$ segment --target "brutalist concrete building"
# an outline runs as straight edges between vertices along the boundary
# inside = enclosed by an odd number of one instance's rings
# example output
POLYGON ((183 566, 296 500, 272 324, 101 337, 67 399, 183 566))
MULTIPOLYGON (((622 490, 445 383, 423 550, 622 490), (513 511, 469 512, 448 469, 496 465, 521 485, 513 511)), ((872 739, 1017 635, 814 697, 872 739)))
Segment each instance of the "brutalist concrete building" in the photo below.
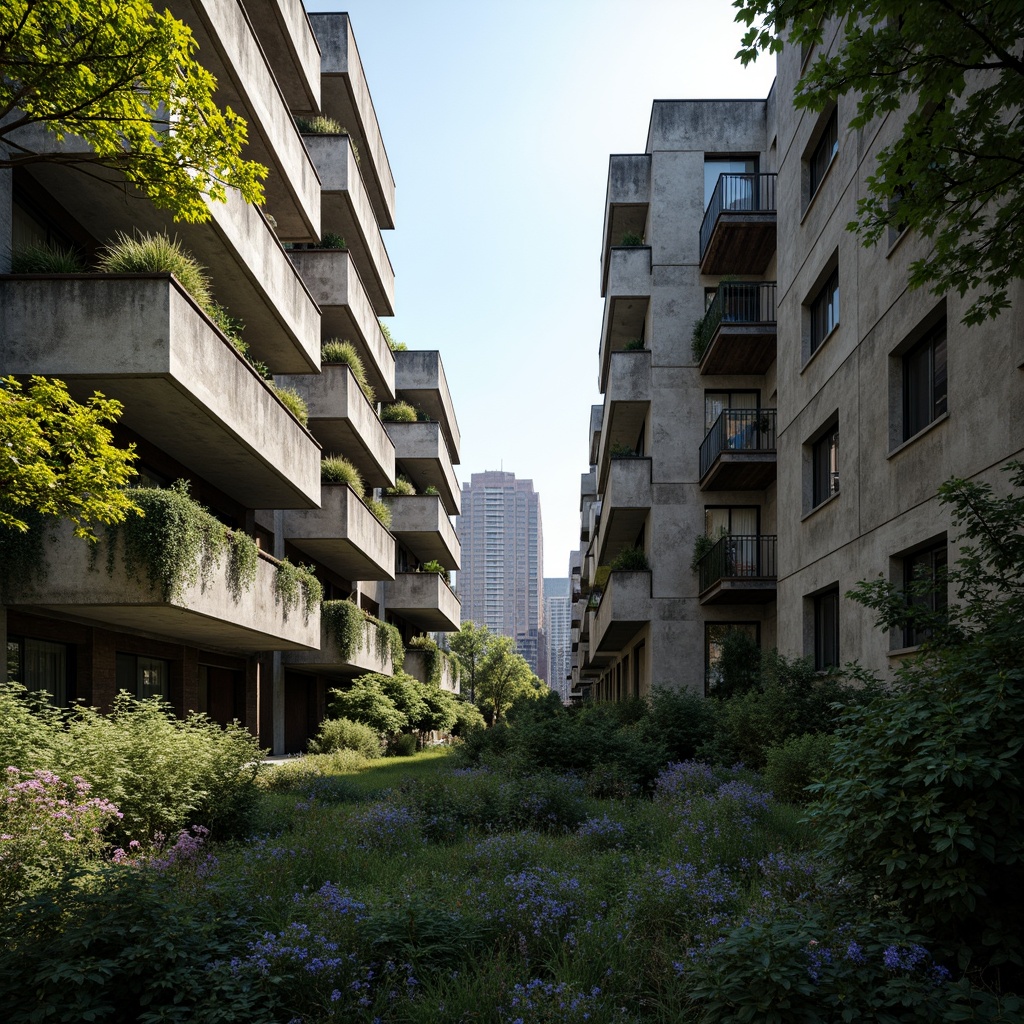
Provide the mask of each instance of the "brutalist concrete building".
MULTIPOLYGON (((199 710, 224 723, 236 717, 277 752, 300 750, 324 714, 326 691, 365 671, 392 672, 392 650, 378 642, 378 621, 395 626, 403 637, 458 628, 460 606, 444 575, 459 566, 459 546, 450 517, 459 511, 458 429, 439 352, 392 351, 377 319, 394 314, 394 277, 381 232, 394 226, 394 183, 350 23, 346 14, 307 15, 300 0, 265 2, 170 0, 170 11, 191 26, 200 46, 196 57, 218 80, 217 100, 247 118, 247 156, 269 166, 265 207, 256 209, 232 193, 205 224, 175 223, 110 170, 84 175, 60 162, 42 162, 0 174, 0 271, 9 271, 12 248, 40 242, 73 248, 88 266, 117 233, 167 232, 208 269, 216 301, 245 323, 244 342, 274 377, 265 381, 171 274, 0 275, 0 374, 60 377, 79 400, 97 390, 124 403, 116 441, 136 444, 141 481, 153 487, 187 480, 192 496, 225 525, 258 541, 260 555, 254 582, 239 588, 221 565, 205 567, 192 584, 170 597, 125 565, 120 547, 96 557, 64 524, 47 531, 44 564, 26 579, 9 579, 0 621, 8 656, 0 671, 65 704, 75 699, 108 708, 117 690, 165 696, 179 713, 199 710), (351 599, 366 615, 364 643, 343 643, 321 622, 321 609, 285 599, 275 577, 282 558, 312 566, 328 600, 351 599), (321 365, 321 343, 335 339, 351 341, 363 363, 373 402, 345 364, 321 365), (321 481, 321 457, 342 455, 357 467, 367 488, 321 481), (385 498, 392 514, 389 528, 364 499, 379 496, 402 475, 417 492, 385 498), (307 428, 278 400, 273 383, 299 391, 310 408, 307 428), (417 423, 381 422, 380 405, 400 399, 417 407, 417 423), (315 115, 333 119, 343 130, 308 131, 315 115)), ((40 133, 23 140, 29 149, 74 148, 40 133)))
MULTIPOLYGON (((885 676, 922 638, 884 634, 873 627, 872 614, 844 596, 859 580, 882 575, 897 583, 931 577, 956 555, 948 517, 935 499, 938 486, 951 476, 1000 482, 999 467, 1024 452, 1024 296, 1018 282, 1010 311, 971 329, 960 322, 973 297, 908 289, 908 265, 928 253, 928 240, 905 230, 868 249, 848 230, 878 150, 894 138, 902 121, 898 111, 857 132, 847 129, 856 101, 848 96, 820 115, 794 109, 791 97, 808 54, 789 46, 779 56, 776 81, 767 99, 746 101, 658 101, 653 104, 646 153, 610 157, 600 284, 605 303, 597 374, 604 402, 590 411, 590 470, 581 479, 581 587, 572 612, 574 692, 613 700, 661 686, 704 691, 714 684, 719 645, 727 630, 737 629, 788 656, 807 656, 821 669, 855 660, 885 676), (626 548, 642 548, 650 568, 615 569, 615 558, 626 548)), ((826 31, 823 47, 836 46, 836 28, 826 31)))

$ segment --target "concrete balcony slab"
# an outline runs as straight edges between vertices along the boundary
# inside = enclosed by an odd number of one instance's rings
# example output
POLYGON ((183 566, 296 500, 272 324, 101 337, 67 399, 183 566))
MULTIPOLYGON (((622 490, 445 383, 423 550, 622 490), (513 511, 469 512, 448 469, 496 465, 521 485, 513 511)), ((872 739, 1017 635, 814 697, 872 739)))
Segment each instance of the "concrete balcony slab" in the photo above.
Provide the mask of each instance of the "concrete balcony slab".
POLYGON ((613 247, 610 251, 610 260, 601 335, 599 369, 599 391, 606 392, 611 352, 625 350, 626 345, 644 338, 646 318, 652 291, 651 262, 651 249, 647 246, 613 247))
POLYGON ((439 352, 428 350, 404 350, 395 353, 395 387, 397 396, 413 405, 441 425, 453 464, 458 465, 461 437, 441 358, 439 352))
POLYGON ((314 508, 320 501, 320 447, 170 275, 31 277, 0 277, 0 363, 7 374, 40 374, 64 379, 75 398, 83 399, 97 390, 124 403, 123 424, 247 508, 314 508))
POLYGON ((649 350, 615 352, 611 354, 608 383, 603 414, 603 423, 597 460, 599 493, 606 488, 611 454, 616 448, 633 450, 642 434, 650 410, 651 390, 651 354, 649 350))
POLYGON ((421 562, 435 560, 448 570, 460 569, 461 546, 451 521, 439 497, 431 495, 397 495, 386 499, 392 513, 391 533, 421 562))
POLYGON ((652 474, 652 460, 648 458, 611 458, 607 485, 602 501, 601 521, 597 533, 597 564, 608 564, 624 549, 633 547, 649 515, 653 503, 652 474))
POLYGON ((458 630, 461 619, 461 605, 454 592, 437 572, 400 572, 385 587, 385 605, 387 610, 404 618, 421 630, 428 632, 458 630))
POLYGON ((221 107, 229 106, 247 122, 246 157, 266 165, 270 172, 264 182, 265 210, 275 218, 278 236, 285 241, 311 241, 319 237, 321 229, 319 185, 317 174, 298 137, 289 106, 242 5, 235 0, 168 0, 167 6, 173 15, 189 25, 199 45, 199 61, 217 79, 216 100, 221 107))
POLYGON ((603 405, 591 405, 591 411, 589 433, 589 462, 594 465, 598 463, 601 439, 603 416, 603 405))
POLYGON ((621 243, 623 237, 628 234, 644 237, 651 198, 651 154, 613 154, 610 158, 605 208, 606 212, 602 250, 601 279, 601 296, 605 296, 607 289, 611 248, 621 243))
MULTIPOLYGON (((406 651, 403 667, 404 671, 426 685, 430 685, 426 652, 421 649, 409 647, 406 651)), ((439 688, 452 693, 460 693, 460 685, 452 670, 450 662, 446 659, 442 659, 439 688)))
POLYGON ((298 114, 313 114, 319 112, 321 91, 320 66, 321 57, 319 47, 303 6, 300 0, 266 0, 262 3, 246 5, 245 11, 290 110, 298 114))
POLYGON ((108 542, 102 532, 94 550, 88 542, 74 536, 70 523, 62 522, 52 529, 45 548, 45 571, 14 584, 8 606, 58 614, 120 630, 139 631, 183 644, 247 654, 277 650, 316 649, 320 639, 320 607, 306 609, 300 594, 298 606, 286 610, 275 588, 276 565, 262 556, 259 560, 256 579, 248 588, 232 589, 224 559, 173 599, 164 599, 158 586, 152 586, 141 567, 133 576, 125 567, 122 543, 118 538, 108 572, 108 542))
POLYGON ((308 651, 288 651, 283 654, 282 661, 290 670, 303 671, 348 678, 368 673, 394 674, 390 651, 385 652, 382 657, 378 652, 376 641, 376 626, 369 621, 365 623, 361 645, 348 651, 342 651, 335 636, 329 634, 326 621, 322 619, 319 649, 308 651))
POLYGON ((395 395, 395 358, 381 330, 379 322, 347 249, 291 250, 291 261, 318 305, 321 313, 320 334, 323 341, 334 339, 351 341, 359 353, 378 401, 393 402, 395 395))
POLYGON ((597 611, 592 634, 592 643, 600 653, 616 654, 652 619, 652 575, 650 571, 618 571, 611 572, 597 611))
POLYGON ((347 580, 390 580, 394 578, 395 540, 357 494, 346 483, 325 483, 322 487, 322 508, 313 510, 289 511, 284 514, 284 538, 296 548, 347 580))
POLYGON ((377 414, 356 382, 348 365, 325 363, 319 375, 286 376, 278 378, 281 383, 296 390, 306 402, 309 413, 309 429, 321 446, 324 455, 342 455, 355 465, 367 487, 389 487, 395 482, 395 448, 377 414))
POLYGON ((461 508, 461 494, 443 433, 439 423, 424 422, 410 423, 385 422, 385 427, 395 445, 396 469, 410 480, 420 494, 431 486, 436 488, 448 515, 459 515, 461 508))
POLYGON ((323 232, 333 232, 343 235, 375 312, 379 316, 394 316, 394 273, 352 149, 350 137, 346 135, 303 135, 303 141, 320 179, 323 232))
POLYGON ((361 156, 360 167, 379 223, 382 228, 394 228, 395 185, 355 40, 347 14, 339 13, 309 13, 308 17, 321 49, 321 106, 324 114, 333 117, 349 130, 356 142, 361 156))

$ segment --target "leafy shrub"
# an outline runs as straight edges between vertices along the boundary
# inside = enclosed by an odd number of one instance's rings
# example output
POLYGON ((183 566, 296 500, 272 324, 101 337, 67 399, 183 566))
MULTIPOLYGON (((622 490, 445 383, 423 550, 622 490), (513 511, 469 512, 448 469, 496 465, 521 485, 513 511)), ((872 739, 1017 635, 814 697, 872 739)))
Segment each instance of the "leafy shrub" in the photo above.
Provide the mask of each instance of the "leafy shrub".
POLYGON ((322 235, 319 244, 319 248, 324 249, 337 249, 342 250, 347 249, 346 240, 342 235, 332 232, 327 232, 322 235))
POLYGON ((637 457, 637 453, 634 447, 630 444, 619 442, 613 442, 610 446, 610 457, 614 459, 625 458, 633 458, 637 457))
POLYGON ((367 674, 356 679, 349 687, 329 691, 328 715, 333 718, 345 718, 368 725, 380 734, 390 734, 398 732, 408 727, 408 719, 385 692, 380 684, 381 675, 367 674))
POLYGON ((413 484, 406 478, 402 476, 398 476, 394 485, 386 489, 385 494, 390 497, 393 496, 410 496, 416 494, 416 490, 413 484))
POLYGON ((347 749, 355 751, 368 760, 380 757, 382 752, 379 733, 369 726, 363 723, 341 718, 339 719, 326 719, 321 723, 316 737, 309 741, 308 749, 311 754, 330 754, 337 750, 347 749))
POLYGON ((308 424, 308 407, 303 397, 295 389, 282 385, 272 384, 272 389, 279 400, 298 421, 305 428, 308 424))
POLYGON ((333 339, 322 344, 321 359, 324 364, 342 364, 348 366, 353 377, 367 399, 371 404, 375 404, 375 394, 368 381, 365 366, 354 345, 350 342, 337 339, 333 339))
POLYGON ((359 471, 352 463, 343 456, 327 455, 321 458, 321 481, 327 483, 345 483, 362 496, 365 486, 359 471))
POLYGON ((283 558, 276 564, 275 579, 275 596, 282 604, 286 615, 298 605, 300 594, 302 595, 304 616, 307 620, 312 609, 320 606, 323 594, 323 587, 310 568, 303 565, 295 565, 287 558, 283 558))
POLYGON ((429 572, 438 574, 444 579, 446 583, 450 583, 450 572, 438 561, 433 559, 422 563, 419 568, 421 572, 429 572))
POLYGON ((806 791, 807 786, 822 779, 827 772, 834 739, 829 733, 807 734, 792 737, 783 744, 767 748, 766 755, 765 779, 777 799, 792 803, 806 803, 810 798, 806 791))
POLYGON ((610 563, 610 570, 621 570, 634 571, 651 569, 646 555, 641 547, 624 548, 610 563))
POLYGON ((644 240, 643 235, 632 232, 627 232, 622 235, 618 245, 632 247, 644 245, 644 240))
POLYGON ((342 657, 348 660, 358 651, 363 649, 366 637, 366 617, 362 610, 350 600, 324 601, 321 606, 321 620, 327 636, 337 647, 342 657))
POLYGON ((486 724, 483 716, 476 705, 462 699, 455 699, 455 721, 450 729, 455 736, 464 737, 473 732, 485 729, 486 724))
POLYGON ((756 640, 742 629, 729 629, 721 639, 719 660, 716 665, 716 678, 710 689, 713 695, 721 698, 742 694, 758 686, 761 681, 761 666, 762 656, 760 647, 756 640))
POLYGON ((411 757, 416 753, 418 745, 418 740, 416 735, 412 733, 403 733, 394 737, 389 741, 387 751, 389 756, 411 757))
POLYGON ((11 253, 11 274, 78 274, 86 271, 85 263, 74 249, 55 245, 38 243, 16 247, 11 253))
POLYGON ((623 351, 641 351, 645 349, 645 343, 643 338, 634 338, 627 341, 623 347, 623 351))
POLYGON ((404 401, 399 401, 391 404, 384 405, 381 410, 381 419, 386 422, 399 422, 410 423, 417 422, 418 417, 416 408, 404 401))
POLYGON ((650 698, 650 714, 639 724, 639 728, 650 741, 660 743, 666 751, 666 760, 679 761, 688 761, 696 758, 698 750, 714 732, 718 702, 708 700, 701 695, 688 690, 673 690, 655 687, 650 698))
POLYGON ((715 326, 707 316, 703 316, 694 323, 691 336, 691 352, 695 363, 700 363, 705 353, 713 335, 715 326))
POLYGON ((369 497, 364 498, 365 503, 371 512, 381 523, 386 529, 390 529, 392 522, 392 511, 384 501, 369 497))
POLYGON ((347 134, 347 130, 335 119, 328 116, 320 115, 309 118, 295 117, 296 129, 303 134, 347 134))
POLYGON ((424 495, 435 496, 439 496, 439 492, 438 488, 434 485, 428 485, 424 490, 424 495))

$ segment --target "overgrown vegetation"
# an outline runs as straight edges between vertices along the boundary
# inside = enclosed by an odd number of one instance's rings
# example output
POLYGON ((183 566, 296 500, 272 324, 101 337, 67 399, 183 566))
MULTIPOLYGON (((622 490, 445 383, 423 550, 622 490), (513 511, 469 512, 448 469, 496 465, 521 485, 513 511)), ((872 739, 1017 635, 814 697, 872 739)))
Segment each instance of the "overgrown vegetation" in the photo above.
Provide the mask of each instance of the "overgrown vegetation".
POLYGON ((696 320, 693 327, 691 337, 691 352, 695 363, 700 364, 714 334, 716 325, 705 315, 696 320))
POLYGON ((286 615, 298 605, 301 597, 304 617, 307 621, 311 610, 321 604, 324 589, 310 567, 295 564, 283 557, 275 566, 275 595, 282 605, 286 615))
POLYGON ((384 501, 370 497, 364 498, 365 503, 371 512, 386 529, 390 529, 392 522, 392 513, 390 508, 384 501))
POLYGON ((340 122, 333 118, 323 115, 319 115, 311 118, 295 117, 296 129, 303 134, 348 134, 340 122))
POLYGON ((650 570, 650 565, 644 550, 638 547, 624 549, 613 558, 609 567, 612 571, 621 570, 631 571, 650 570))
POLYGON ((359 470, 343 456, 331 455, 324 455, 321 460, 321 480, 325 483, 346 483, 361 496, 365 492, 365 486, 359 470))
POLYGON ((406 351, 408 347, 405 343, 396 341, 393 336, 388 325, 379 320, 380 329, 388 345, 392 352, 401 351, 406 351))
POLYGON ((411 496, 416 494, 415 486, 405 477, 399 475, 396 479, 395 484, 385 489, 385 495, 389 497, 400 496, 411 496))
POLYGON ((303 427, 308 427, 308 408, 304 398, 293 388, 283 385, 271 384, 274 393, 281 402, 303 427))
POLYGON ((385 422, 395 422, 410 423, 417 422, 418 418, 417 410, 410 403, 403 401, 399 401, 394 403, 384 405, 381 410, 381 419, 385 422))
POLYGON ((375 405, 376 398, 375 393, 367 378, 365 366, 356 348, 349 340, 332 339, 322 344, 321 359, 324 364, 342 364, 348 367, 354 379, 369 402, 375 405))
POLYGON ((64 274, 80 274, 86 272, 86 263, 75 249, 56 244, 42 243, 35 243, 17 247, 12 250, 10 262, 11 266, 10 274, 41 274, 45 275, 64 274))

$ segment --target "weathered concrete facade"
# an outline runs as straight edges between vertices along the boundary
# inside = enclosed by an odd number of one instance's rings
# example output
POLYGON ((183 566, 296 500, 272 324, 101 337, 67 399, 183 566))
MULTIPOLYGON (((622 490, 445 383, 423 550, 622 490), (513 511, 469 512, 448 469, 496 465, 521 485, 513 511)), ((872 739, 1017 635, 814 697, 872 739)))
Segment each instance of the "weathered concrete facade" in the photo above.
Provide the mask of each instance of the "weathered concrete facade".
MULTIPOLYGON (((431 559, 458 570, 459 549, 450 517, 458 509, 458 428, 439 353, 402 352, 401 375, 378 318, 393 315, 394 277, 381 231, 394 226, 394 182, 347 15, 306 15, 301 0, 172 0, 171 11, 191 26, 200 44, 198 59, 218 78, 218 102, 229 104, 249 121, 247 156, 269 166, 264 208, 250 207, 232 193, 205 224, 177 224, 109 170, 88 176, 55 161, 0 174, 0 274, 10 270, 10 253, 37 242, 74 249, 88 267, 117 233, 167 232, 207 268, 216 300, 241 321, 252 358, 265 364, 273 378, 264 380, 172 275, 11 275, 0 277, 0 376, 42 374, 64 380, 79 400, 98 390, 124 404, 116 440, 136 445, 142 480, 151 487, 187 480, 192 495, 233 531, 249 534, 261 549, 254 582, 241 587, 226 564, 196 564, 193 581, 169 597, 126 561, 119 540, 108 563, 103 539, 95 553, 64 524, 46 534, 43 564, 27 578, 6 579, 0 626, 8 653, 0 673, 49 692, 61 705, 77 699, 108 708, 118 690, 166 696, 179 714, 202 710, 221 723, 237 718, 277 752, 301 750, 325 713, 327 691, 366 671, 392 672, 391 655, 380 650, 377 621, 396 628, 405 642, 425 631, 458 628, 459 602, 440 574, 421 570, 431 559), (283 558, 312 567, 328 600, 350 599, 367 614, 364 642, 342 651, 316 608, 283 597, 276 567, 283 558), (440 488, 440 495, 395 496, 394 533, 372 511, 399 475, 440 488), (351 341, 363 362, 371 394, 366 394, 347 365, 320 365, 321 344, 335 339, 351 341), (321 483, 320 460, 326 454, 345 456, 362 474, 366 494, 342 483, 321 483), (381 402, 411 400, 426 422, 396 427, 399 451, 380 417, 381 402), (303 427, 273 391, 275 384, 298 391, 309 405, 309 426, 303 427), (322 114, 344 126, 339 134, 301 134, 295 118, 322 114), (345 248, 324 248, 327 234, 344 236, 345 248)), ((33 130, 21 141, 41 153, 84 145, 33 130)))
MULTIPOLYGON (((907 638, 886 636, 873 628, 871 614, 844 596, 859 580, 883 574, 894 581, 955 556, 948 520, 934 495, 949 476, 996 480, 1001 466, 1024 451, 1022 287, 1016 286, 1011 310, 977 328, 959 323, 973 296, 937 296, 907 288, 909 264, 928 253, 928 242, 909 231, 868 249, 848 230, 878 150, 894 137, 902 120, 898 111, 855 133, 844 128, 855 112, 850 97, 820 116, 796 110, 790 102, 800 73, 800 48, 787 47, 779 57, 777 81, 766 101, 658 101, 653 104, 646 153, 610 157, 601 274, 605 306, 597 374, 605 404, 592 410, 589 431, 591 468, 581 483, 581 592, 573 607, 573 683, 577 694, 616 699, 664 686, 703 690, 714 683, 717 645, 725 628, 739 628, 788 656, 809 656, 820 668, 855 660, 885 676, 906 650, 907 638), (632 547, 644 549, 650 570, 615 571, 615 556, 632 547)), ((824 46, 835 46, 835 32, 826 32, 824 46)))

